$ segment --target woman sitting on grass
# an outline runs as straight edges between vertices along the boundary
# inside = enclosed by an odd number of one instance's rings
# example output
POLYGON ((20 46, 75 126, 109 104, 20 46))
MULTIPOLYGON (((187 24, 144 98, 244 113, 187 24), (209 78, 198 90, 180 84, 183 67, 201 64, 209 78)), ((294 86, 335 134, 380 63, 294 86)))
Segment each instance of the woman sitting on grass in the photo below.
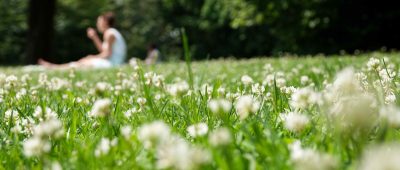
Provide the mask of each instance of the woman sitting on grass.
POLYGON ((91 28, 87 28, 87 36, 92 39, 96 47, 99 50, 99 54, 95 55, 89 55, 77 61, 64 64, 54 64, 46 61, 42 59, 39 59, 38 64, 46 67, 53 68, 83 67, 105 68, 113 66, 117 66, 123 64, 126 56, 126 46, 125 41, 121 34, 113 27, 115 23, 115 17, 113 13, 108 12, 98 17, 96 26, 99 32, 103 33, 103 43, 97 34, 95 29, 91 28))

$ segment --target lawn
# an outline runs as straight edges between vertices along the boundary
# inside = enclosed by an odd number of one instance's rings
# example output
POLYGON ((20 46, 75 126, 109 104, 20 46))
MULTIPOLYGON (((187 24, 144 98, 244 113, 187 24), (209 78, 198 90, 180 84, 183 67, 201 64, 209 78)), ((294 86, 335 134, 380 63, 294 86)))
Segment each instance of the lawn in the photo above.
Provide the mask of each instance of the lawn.
POLYGON ((0 67, 0 169, 226 169, 298 169, 302 170, 345 169, 369 169, 400 168, 400 135, 398 130, 400 126, 399 91, 399 75, 400 53, 386 53, 377 52, 353 56, 331 56, 263 58, 244 60, 217 60, 188 63, 168 63, 145 67, 139 62, 132 62, 128 65, 120 68, 93 70, 70 69, 66 70, 45 70, 34 67, 0 67))

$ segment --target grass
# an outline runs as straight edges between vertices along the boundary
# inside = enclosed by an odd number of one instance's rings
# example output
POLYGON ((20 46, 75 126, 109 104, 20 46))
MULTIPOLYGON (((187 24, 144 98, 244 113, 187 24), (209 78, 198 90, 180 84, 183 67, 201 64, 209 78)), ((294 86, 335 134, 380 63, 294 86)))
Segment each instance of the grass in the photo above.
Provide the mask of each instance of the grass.
MULTIPOLYGON (((65 169, 256 169, 356 169, 361 166, 365 151, 373 145, 382 145, 389 142, 398 142, 400 138, 397 128, 391 126, 381 118, 367 125, 358 126, 357 122, 351 122, 352 129, 341 130, 337 120, 326 116, 334 102, 324 102, 320 104, 308 104, 306 108, 297 109, 291 104, 294 92, 289 89, 302 89, 307 87, 319 94, 325 94, 339 72, 348 67, 353 67, 355 71, 365 73, 367 80, 361 82, 364 91, 372 94, 377 103, 375 113, 379 115, 379 109, 398 104, 397 99, 391 104, 384 101, 388 90, 398 97, 398 76, 391 77, 390 82, 384 81, 379 73, 367 69, 366 64, 371 56, 380 60, 379 69, 389 71, 388 66, 398 74, 400 59, 398 53, 371 53, 356 56, 305 57, 262 58, 246 60, 221 60, 187 63, 168 63, 151 66, 126 66, 119 68, 100 70, 38 70, 19 67, 0 68, 0 169, 50 169, 60 167, 65 169), (41 116, 34 116, 35 111, 38 107, 44 110, 49 107, 56 115, 56 119, 62 123, 62 136, 56 137, 52 134, 38 135, 36 126, 50 120, 44 111, 41 116), (309 117, 308 123, 298 131, 288 128, 281 117, 290 111, 309 117), (249 116, 241 119, 237 110, 239 97, 250 95, 255 100, 249 104, 260 103, 257 109, 249 112, 249 116), (40 142, 48 142, 51 146, 48 151, 38 151, 32 156, 26 155, 25 141, 36 137, 40 138, 40 142), (232 106, 226 111, 213 112, 209 102, 218 99, 229 101, 232 106), (99 99, 111 99, 111 104, 99 109, 107 115, 98 117, 89 116, 99 99), (150 129, 156 137, 148 138, 141 136, 141 132, 145 127, 156 121, 164 122, 167 127, 150 129), (193 136, 188 131, 188 127, 198 123, 205 123, 208 128, 205 135, 193 136), (218 136, 215 132, 223 128, 227 128, 231 138, 224 143, 223 135, 218 136), (296 152, 304 157, 310 156, 308 161, 317 160, 320 166, 309 164, 294 156, 296 152), (254 80, 247 84, 240 79, 246 74, 254 80), (302 149, 290 149, 296 141, 300 141, 302 149), (171 134, 164 138, 160 133, 169 128, 171 134), (7 116, 6 111, 15 110, 18 116, 7 116), (214 134, 221 143, 217 144, 210 139, 214 134), (125 133, 120 130, 129 126, 132 130, 125 133), (301 76, 307 76, 309 80, 302 82, 301 76), (152 143, 152 147, 146 147, 146 142, 152 143), (124 114, 131 109, 131 116, 124 114), (274 69, 265 68, 268 63, 274 69), (201 162, 196 155, 205 158, 201 162), (268 75, 272 75, 273 79, 267 80, 268 75), (8 78, 14 74, 17 79, 8 78), (382 60, 385 55, 390 60, 382 60), (191 70, 189 75, 187 65, 191 70), (168 145, 171 139, 173 144, 168 145), (301 155, 307 152, 312 154, 301 155), (17 129, 18 124, 22 129, 17 129)), ((347 106, 358 108, 356 104, 347 106)))

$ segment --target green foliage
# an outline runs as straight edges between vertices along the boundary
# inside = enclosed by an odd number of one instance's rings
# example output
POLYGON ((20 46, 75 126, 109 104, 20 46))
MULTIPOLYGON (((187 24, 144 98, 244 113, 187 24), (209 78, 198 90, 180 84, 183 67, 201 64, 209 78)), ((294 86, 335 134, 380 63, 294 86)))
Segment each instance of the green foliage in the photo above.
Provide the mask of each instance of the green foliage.
MULTIPOLYGON (((394 4, 388 0, 380 2, 335 0, 84 0, 59 0, 57 5, 55 45, 55 55, 50 57, 52 61, 63 62, 77 59, 96 51, 90 40, 86 38, 86 27, 95 27, 96 17, 104 11, 114 11, 117 15, 117 28, 121 30, 128 44, 128 57, 145 58, 149 44, 158 44, 165 60, 184 60, 179 29, 185 28, 190 41, 191 53, 194 60, 212 58, 234 56, 239 58, 266 55, 273 55, 285 52, 300 54, 327 53, 338 53, 341 49, 351 53, 355 50, 374 50, 385 46, 389 49, 399 47, 398 42, 400 38, 395 25, 400 15, 394 4)), ((16 0, 5 0, 0 3, 0 39, 0 61, 17 63, 24 54, 26 33, 26 11, 28 1, 16 0)))
POLYGON ((2 0, 0 3, 0 63, 16 63, 20 61, 23 57, 24 52, 25 48, 25 43, 27 24, 27 18, 25 14, 27 10, 27 5, 26 0, 2 0))

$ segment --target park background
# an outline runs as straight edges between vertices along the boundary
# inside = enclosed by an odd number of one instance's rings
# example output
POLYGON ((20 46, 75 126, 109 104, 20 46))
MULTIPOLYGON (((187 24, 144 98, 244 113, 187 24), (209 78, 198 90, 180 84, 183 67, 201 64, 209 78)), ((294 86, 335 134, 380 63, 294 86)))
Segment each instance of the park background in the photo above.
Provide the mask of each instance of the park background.
POLYGON ((0 65, 33 64, 40 55, 50 61, 59 63, 78 59, 90 53, 97 53, 90 39, 86 38, 86 27, 95 27, 96 17, 106 11, 114 11, 117 16, 117 27, 125 37, 128 45, 128 58, 132 57, 145 58, 147 46, 152 43, 158 44, 163 55, 163 60, 172 61, 182 59, 181 29, 185 29, 190 42, 191 52, 194 60, 210 59, 224 57, 246 58, 264 56, 279 56, 285 53, 300 55, 354 53, 378 50, 394 50, 399 49, 400 45, 399 27, 400 13, 395 1, 385 0, 380 1, 362 0, 57 0, 1 0, 0 5, 0 65), (48 29, 42 37, 31 38, 34 33, 30 28, 31 24, 48 29), (38 16, 43 16, 54 19, 46 22, 38 20, 38 16), (40 46, 36 41, 47 41, 40 46))

